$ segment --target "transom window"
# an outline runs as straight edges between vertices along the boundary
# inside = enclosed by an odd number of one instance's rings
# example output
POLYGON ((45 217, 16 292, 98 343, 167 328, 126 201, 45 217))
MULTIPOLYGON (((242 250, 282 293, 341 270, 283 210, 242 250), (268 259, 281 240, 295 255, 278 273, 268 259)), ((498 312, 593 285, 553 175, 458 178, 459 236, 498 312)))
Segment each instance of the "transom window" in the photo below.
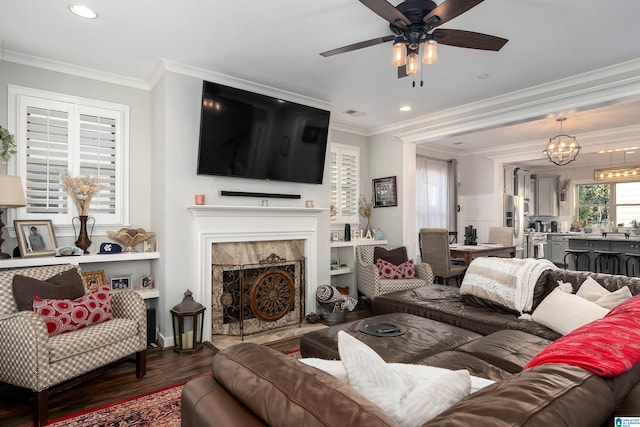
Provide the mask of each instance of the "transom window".
POLYGON ((128 132, 128 106, 14 86, 10 86, 9 94, 16 127, 16 139, 18 150, 16 167, 18 175, 22 177, 26 192, 27 206, 18 213, 20 219, 51 219, 55 225, 68 225, 78 213, 63 188, 60 173, 66 169, 71 176, 89 176, 99 178, 101 189, 92 200, 89 214, 96 219, 96 224, 125 224, 127 217, 125 210, 126 172, 124 157, 128 132))

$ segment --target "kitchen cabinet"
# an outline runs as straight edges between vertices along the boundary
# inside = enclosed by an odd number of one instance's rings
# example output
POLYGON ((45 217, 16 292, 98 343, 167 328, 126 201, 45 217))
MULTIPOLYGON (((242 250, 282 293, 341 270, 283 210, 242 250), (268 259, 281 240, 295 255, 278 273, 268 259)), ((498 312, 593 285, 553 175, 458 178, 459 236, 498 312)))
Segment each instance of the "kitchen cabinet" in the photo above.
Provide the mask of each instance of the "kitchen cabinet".
POLYGON ((549 255, 548 259, 552 262, 558 266, 563 267, 564 265, 564 258, 566 250, 569 248, 569 236, 563 235, 559 235, 549 234, 547 247, 549 255))
POLYGON ((504 194, 514 195, 514 174, 515 168, 512 166, 504 166, 504 194))
POLYGON ((536 175, 535 216, 558 216, 559 206, 558 194, 559 182, 559 175, 536 175))
POLYGON ((514 171, 514 195, 522 196, 523 198, 528 199, 530 198, 530 189, 531 173, 516 167, 514 171))

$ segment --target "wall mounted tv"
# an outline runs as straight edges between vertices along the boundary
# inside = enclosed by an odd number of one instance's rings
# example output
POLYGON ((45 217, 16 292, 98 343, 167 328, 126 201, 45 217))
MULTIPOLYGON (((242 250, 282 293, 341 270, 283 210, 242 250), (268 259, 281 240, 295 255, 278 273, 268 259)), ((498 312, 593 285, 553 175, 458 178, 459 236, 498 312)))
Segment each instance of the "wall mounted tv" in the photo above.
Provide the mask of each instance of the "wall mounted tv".
POLYGON ((212 175, 319 184, 322 183, 330 115, 327 111, 222 85, 204 81, 202 99, 199 147, 197 170, 198 175, 212 175))

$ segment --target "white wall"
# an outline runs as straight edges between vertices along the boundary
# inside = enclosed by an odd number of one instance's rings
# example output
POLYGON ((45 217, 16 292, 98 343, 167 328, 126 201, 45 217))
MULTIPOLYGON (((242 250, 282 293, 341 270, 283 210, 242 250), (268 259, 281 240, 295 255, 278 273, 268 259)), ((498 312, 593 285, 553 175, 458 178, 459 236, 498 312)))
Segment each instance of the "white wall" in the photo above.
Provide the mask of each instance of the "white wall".
MULTIPOLYGON (((325 165, 323 185, 303 184, 197 175, 196 170, 200 121, 200 108, 202 92, 202 80, 173 72, 167 72, 152 90, 154 103, 154 118, 153 133, 159 135, 154 155, 159 161, 152 185, 153 207, 157 206, 157 212, 152 212, 153 222, 160 240, 164 242, 160 247, 163 260, 159 263, 160 273, 166 283, 160 301, 160 327, 162 338, 172 335, 169 310, 181 301, 185 290, 192 287, 197 278, 194 255, 195 243, 192 239, 191 229, 193 220, 186 207, 194 204, 194 194, 206 195, 206 205, 260 206, 261 198, 220 197, 220 190, 297 194, 301 195, 301 200, 269 199, 269 206, 304 206, 305 200, 314 200, 315 207, 328 209, 320 218, 319 236, 327 236, 320 240, 318 250, 318 265, 328 267, 318 270, 317 278, 310 278, 320 284, 329 284, 330 249, 329 244, 329 219, 330 191, 328 175, 329 161, 325 165)), ((200 295, 194 295, 195 300, 203 300, 200 295)))

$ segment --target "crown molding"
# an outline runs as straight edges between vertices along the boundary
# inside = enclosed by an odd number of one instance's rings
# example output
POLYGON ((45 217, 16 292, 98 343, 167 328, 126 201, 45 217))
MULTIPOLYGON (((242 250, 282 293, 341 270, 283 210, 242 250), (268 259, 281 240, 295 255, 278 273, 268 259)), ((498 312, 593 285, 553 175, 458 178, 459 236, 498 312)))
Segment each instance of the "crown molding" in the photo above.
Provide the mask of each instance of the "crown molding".
POLYGON ((4 50, 4 61, 66 74, 105 82, 134 88, 138 89, 149 90, 150 88, 144 80, 98 70, 40 57, 30 55, 10 50, 4 50))
POLYGON ((638 59, 528 88, 476 102, 463 105, 418 119, 375 130, 376 134, 414 127, 413 129, 393 134, 405 142, 419 143, 452 135, 482 130, 526 121, 569 110, 586 109, 621 101, 640 99, 640 59, 638 59))

